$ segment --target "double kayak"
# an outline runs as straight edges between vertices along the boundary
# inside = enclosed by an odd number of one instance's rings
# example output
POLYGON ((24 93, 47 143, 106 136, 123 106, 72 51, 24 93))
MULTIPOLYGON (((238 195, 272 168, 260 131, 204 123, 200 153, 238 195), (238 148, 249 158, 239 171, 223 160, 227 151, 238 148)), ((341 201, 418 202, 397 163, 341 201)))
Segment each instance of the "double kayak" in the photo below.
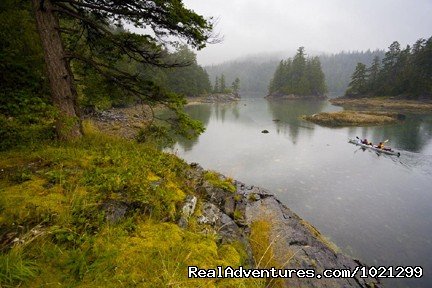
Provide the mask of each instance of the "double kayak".
POLYGON ((361 143, 361 140, 357 139, 349 139, 349 141, 348 142, 362 147, 364 148, 373 150, 379 153, 382 153, 390 155, 398 156, 398 157, 400 156, 400 152, 392 151, 394 150, 389 150, 381 149, 375 146, 361 143))

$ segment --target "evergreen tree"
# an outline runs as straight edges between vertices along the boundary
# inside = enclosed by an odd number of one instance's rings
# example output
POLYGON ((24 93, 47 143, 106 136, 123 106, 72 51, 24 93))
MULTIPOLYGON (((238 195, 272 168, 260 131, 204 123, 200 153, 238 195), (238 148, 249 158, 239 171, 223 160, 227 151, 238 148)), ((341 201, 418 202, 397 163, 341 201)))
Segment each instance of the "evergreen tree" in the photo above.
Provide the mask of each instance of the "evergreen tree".
MULTIPOLYGON (((32 0, 38 30, 44 52, 48 78, 50 84, 52 101, 59 111, 56 126, 57 133, 60 139, 69 139, 81 136, 80 122, 77 116, 77 95, 71 61, 79 62, 83 65, 90 66, 99 74, 110 81, 125 93, 138 97, 147 104, 152 105, 159 103, 164 103, 176 113, 178 122, 172 124, 177 125, 178 131, 186 133, 192 128, 197 127, 197 123, 192 122, 181 110, 181 99, 165 93, 160 87, 156 87, 155 83, 146 81, 128 69, 121 69, 114 64, 125 59, 162 67, 168 67, 181 65, 181 63, 165 63, 162 56, 166 53, 162 43, 159 39, 175 36, 185 39, 190 45, 199 49, 204 48, 212 30, 212 24, 191 10, 185 8, 182 2, 170 0, 160 2, 148 1, 76 1, 32 0), (132 23, 135 27, 146 28, 150 33, 146 35, 141 35, 125 31, 119 32, 112 28, 115 25, 119 27, 125 22, 132 23)), ((174 44, 178 43, 170 37, 169 42, 174 44)))
POLYGON ((219 93, 226 93, 226 88, 227 90, 226 85, 225 78, 224 74, 221 74, 220 79, 220 84, 219 93))
POLYGON ((231 87, 234 93, 237 94, 239 93, 240 87, 240 80, 237 76, 236 78, 231 85, 231 87))
POLYGON ((411 57, 410 52, 411 54, 411 49, 408 44, 407 47, 399 53, 395 69, 394 70, 395 75, 394 76, 394 83, 393 88, 390 95, 397 95, 404 94, 408 91, 411 91, 411 82, 412 74, 411 57))
POLYGON ((318 57, 313 57, 312 59, 308 61, 308 72, 307 74, 310 87, 310 91, 309 91, 311 95, 317 95, 315 96, 324 95, 327 91, 327 89, 325 83, 325 78, 324 73, 323 73, 321 68, 321 64, 318 57))
POLYGON ((207 72, 197 64, 196 55, 193 51, 189 50, 187 46, 183 45, 174 53, 170 56, 173 62, 185 63, 189 63, 189 65, 184 67, 175 67, 171 68, 166 71, 167 79, 166 87, 171 91, 191 97, 196 96, 210 92, 210 84, 207 72))
POLYGON ((217 75, 215 78, 215 83, 213 93, 220 93, 220 87, 219 78, 217 75))
POLYGON ((352 76, 352 79, 347 90, 346 95, 353 96, 361 96, 365 93, 366 89, 366 66, 362 63, 358 63, 354 72, 352 76))
POLYGON ((415 95, 420 96, 429 96, 429 98, 432 98, 432 36, 428 40, 420 39, 414 44, 412 52, 412 64, 414 68, 415 73, 412 80, 412 89, 415 95))
POLYGON ((367 70, 367 79, 368 77, 366 91, 376 91, 378 87, 380 68, 381 70, 379 56, 375 56, 370 67, 367 70))
POLYGON ((281 60, 274 73, 274 75, 271 81, 270 82, 269 89, 269 93, 271 94, 275 92, 280 90, 287 81, 286 80, 288 79, 284 79, 284 62, 285 61, 281 60))
POLYGON ((240 84, 240 79, 237 77, 233 82, 231 86, 233 93, 235 93, 237 95, 239 94, 240 84))
POLYGON ((293 93, 303 95, 305 94, 308 87, 304 87, 307 85, 307 81, 305 76, 306 64, 306 60, 304 51, 304 47, 299 47, 297 51, 297 53, 293 59, 292 64, 291 71, 292 87, 293 93))
POLYGON ((382 63, 383 67, 381 71, 381 76, 384 81, 380 87, 380 92, 385 95, 392 95, 396 76, 397 72, 397 64, 400 53, 400 46, 399 42, 395 41, 389 46, 389 50, 385 53, 385 57, 383 58, 382 63))

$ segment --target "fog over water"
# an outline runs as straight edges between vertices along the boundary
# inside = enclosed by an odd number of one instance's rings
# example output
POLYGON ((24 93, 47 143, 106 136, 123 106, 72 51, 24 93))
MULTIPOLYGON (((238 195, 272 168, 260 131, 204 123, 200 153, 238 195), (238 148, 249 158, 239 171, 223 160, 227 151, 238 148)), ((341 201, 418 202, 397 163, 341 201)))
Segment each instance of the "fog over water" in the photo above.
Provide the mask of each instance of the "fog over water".
POLYGON ((218 21, 215 31, 224 37, 222 43, 210 45, 198 53, 198 62, 202 65, 215 64, 234 59, 247 55, 286 51, 294 51, 300 46, 305 46, 309 53, 333 52, 375 49, 385 49, 394 41, 399 41, 402 46, 413 43, 420 38, 427 38, 431 37, 432 17, 432 1, 428 0, 364 0, 360 1, 334 0, 308 0, 304 1, 280 0, 259 1, 255 0, 220 0, 216 1, 190 0, 183 0, 185 6, 206 17, 215 17, 218 21))

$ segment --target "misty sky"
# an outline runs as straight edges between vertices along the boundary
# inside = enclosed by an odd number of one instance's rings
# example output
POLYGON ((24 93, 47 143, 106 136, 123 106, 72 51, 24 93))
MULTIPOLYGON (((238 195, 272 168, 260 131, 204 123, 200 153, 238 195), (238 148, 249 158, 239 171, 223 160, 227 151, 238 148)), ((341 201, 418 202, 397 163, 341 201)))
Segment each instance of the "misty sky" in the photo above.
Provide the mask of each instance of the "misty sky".
POLYGON ((374 49, 378 48, 385 49, 395 40, 399 41, 403 46, 414 43, 418 38, 428 38, 432 36, 432 0, 259 0, 183 0, 185 6, 206 17, 213 16, 219 19, 216 29, 224 38, 222 43, 208 46, 201 51, 197 52, 199 63, 203 65, 215 64, 251 54, 257 54, 265 52, 295 51, 299 46, 305 46, 306 52, 310 51, 331 52, 374 49))

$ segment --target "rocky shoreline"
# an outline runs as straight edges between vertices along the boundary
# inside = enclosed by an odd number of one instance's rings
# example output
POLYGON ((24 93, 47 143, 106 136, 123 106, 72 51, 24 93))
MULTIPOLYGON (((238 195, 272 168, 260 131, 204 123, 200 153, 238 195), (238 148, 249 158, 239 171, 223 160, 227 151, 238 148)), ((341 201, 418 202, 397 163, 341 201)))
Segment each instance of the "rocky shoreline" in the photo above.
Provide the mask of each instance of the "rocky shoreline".
MULTIPOLYGON (((324 269, 349 269, 353 272, 356 266, 365 266, 364 264, 341 253, 336 246, 327 240, 310 224, 302 219, 283 204, 270 192, 261 188, 247 185, 235 180, 235 192, 216 187, 207 181, 203 175, 205 171, 197 163, 191 163, 192 171, 188 176, 197 183, 196 190, 199 196, 188 196, 182 208, 182 215, 178 223, 183 228, 187 227, 190 221, 195 221, 199 224, 210 226, 216 232, 222 243, 242 242, 246 248, 250 267, 261 268, 268 268, 273 267, 281 269, 313 269, 318 273, 322 273, 324 269), (268 229, 266 237, 267 246, 261 258, 268 258, 267 266, 256 259, 259 254, 258 248, 251 240, 255 223, 265 223, 268 229), (264 255, 268 252, 272 255, 264 255)), ((361 278, 357 275, 352 278, 291 278, 283 279, 282 285, 286 287, 381 287, 379 280, 374 278, 361 278)), ((219 174, 221 180, 226 182, 227 178, 219 174)), ((255 235, 264 231, 255 231, 255 235)))
MULTIPOLYGON (((328 241, 310 224, 299 217, 283 204, 270 192, 261 188, 247 185, 238 181, 233 181, 233 192, 223 187, 218 187, 206 179, 205 175, 206 171, 196 163, 191 163, 191 168, 187 175, 188 180, 192 183, 196 183, 194 189, 196 193, 187 197, 181 209, 181 216, 177 222, 180 227, 186 228, 193 223, 203 228, 203 233, 215 233, 221 243, 242 243, 246 249, 247 255, 246 263, 251 267, 261 268, 314 269, 319 274, 325 269, 353 269, 357 266, 364 264, 339 252, 335 245, 328 241), (262 237, 266 240, 259 245, 266 251, 262 252, 252 241, 252 234, 262 237), (256 222, 267 227, 265 235, 261 235, 262 226, 254 229, 256 222), (265 258, 268 265, 265 265, 255 258, 265 258)), ((114 109, 104 112, 94 113, 88 116, 102 132, 109 132, 125 138, 132 138, 146 119, 139 107, 134 108, 114 109)), ((378 279, 366 279, 356 277, 339 279, 291 278, 280 280, 283 286, 322 287, 381 287, 378 279)), ((107 209, 106 214, 116 218, 125 208, 111 203, 107 209)), ((212 172, 222 181, 231 181, 222 175, 212 172)))
POLYGON ((236 102, 240 100, 241 98, 239 94, 231 93, 215 93, 213 94, 209 94, 204 96, 196 97, 191 97, 187 98, 188 105, 198 104, 203 103, 225 103, 236 102))

